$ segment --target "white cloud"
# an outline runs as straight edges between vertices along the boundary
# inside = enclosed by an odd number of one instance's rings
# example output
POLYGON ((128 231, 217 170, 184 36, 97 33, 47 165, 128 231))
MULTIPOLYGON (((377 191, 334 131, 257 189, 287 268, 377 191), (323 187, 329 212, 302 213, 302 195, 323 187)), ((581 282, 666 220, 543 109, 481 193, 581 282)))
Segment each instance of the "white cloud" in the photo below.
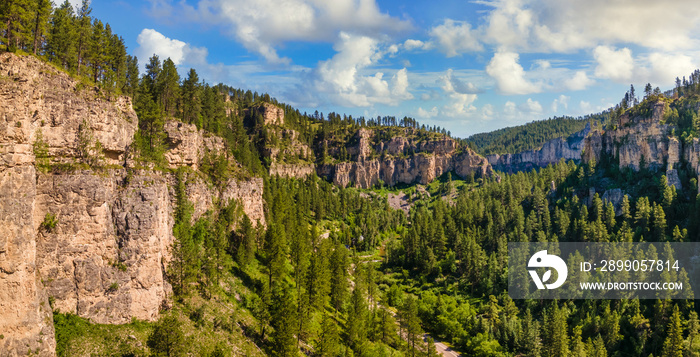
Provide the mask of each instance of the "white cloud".
POLYGON ((543 60, 539 59, 541 60, 536 60, 535 63, 539 70, 546 70, 551 68, 551 62, 546 60, 543 60))
POLYGON ((475 52, 483 50, 483 47, 479 41, 476 31, 472 30, 470 24, 466 22, 446 19, 443 24, 432 28, 430 31, 431 36, 437 44, 438 48, 449 57, 453 57, 466 52, 475 52))
POLYGON ((577 71, 574 76, 574 77, 569 79, 565 81, 565 87, 570 90, 576 91, 585 89, 596 82, 588 77, 585 71, 577 71))
POLYGON ((407 72, 406 67, 396 72, 396 73, 392 78, 392 88, 391 93, 393 98, 404 100, 409 100, 414 98, 412 94, 408 90, 409 84, 407 72))
POLYGON ((540 85, 528 81, 525 77, 525 72, 522 66, 518 63, 519 57, 518 53, 506 52, 496 52, 486 68, 486 72, 495 79, 499 90, 505 94, 525 94, 536 93, 541 91, 540 85))
POLYGON ((513 117, 516 116, 517 112, 517 107, 515 103, 511 101, 507 101, 504 105, 504 114, 509 117, 513 117))
POLYGON ((476 94, 481 92, 473 83, 469 82, 465 82, 459 79, 455 76, 452 69, 448 69, 444 76, 440 76, 439 81, 442 85, 441 86, 444 91, 449 93, 472 94, 476 94))
POLYGON ((412 39, 408 39, 403 43, 403 47, 407 50, 421 49, 424 50, 430 49, 432 45, 431 44, 430 42, 425 42, 418 40, 412 39))
POLYGON ((481 109, 481 119, 487 121, 493 119, 494 115, 494 110, 492 105, 490 104, 485 104, 481 109))
POLYGON ((196 47, 182 41, 175 39, 170 39, 157 31, 152 29, 143 29, 137 38, 137 42, 140 46, 136 49, 135 53, 139 59, 139 63, 143 66, 147 63, 149 58, 154 54, 158 55, 161 61, 169 58, 177 65, 186 64, 205 64, 208 52, 206 48, 196 47))
POLYGON ((589 102, 581 100, 579 104, 580 110, 585 113, 592 113, 593 111, 593 107, 589 102))
POLYGON ((374 64, 381 58, 382 53, 379 42, 371 37, 351 35, 343 32, 339 35, 341 41, 333 47, 338 52, 332 58, 319 63, 313 74, 314 78, 313 83, 316 90, 327 95, 332 103, 353 107, 368 106, 377 103, 396 105, 404 100, 410 100, 414 96, 408 91, 409 83, 406 67, 397 71, 391 78, 391 84, 384 78, 384 72, 378 72, 373 75, 363 75, 362 71, 374 64))
POLYGON ((664 85, 668 86, 673 85, 676 77, 681 78, 690 74, 697 66, 689 56, 680 54, 652 53, 648 58, 649 67, 648 82, 654 83, 658 85, 664 85))
POLYGON ((528 98, 526 102, 518 106, 518 108, 521 112, 529 114, 538 114, 543 112, 543 108, 539 102, 535 101, 530 98, 528 98))
POLYGON ((477 98, 476 92, 478 91, 474 85, 470 83, 465 83, 454 77, 452 69, 448 69, 445 75, 440 77, 438 81, 442 84, 441 87, 444 93, 448 95, 450 99, 449 103, 445 105, 441 108, 441 113, 448 117, 464 117, 471 114, 477 110, 472 104, 477 98))
POLYGON ((438 108, 434 107, 429 111, 424 110, 422 107, 419 107, 417 111, 417 117, 422 118, 432 118, 438 115, 438 108))
POLYGON ((570 99, 571 98, 562 94, 556 99, 554 99, 551 105, 551 111, 556 113, 557 111, 558 113, 559 108, 563 107, 564 109, 568 109, 568 103, 570 99))
POLYGON ((630 43, 653 49, 671 50, 696 47, 697 41, 696 33, 700 25, 700 19, 696 15, 700 10, 700 2, 693 0, 680 0, 671 2, 655 1, 619 0, 612 2, 605 0, 572 1, 550 0, 531 1, 527 0, 497 0, 483 3, 494 8, 486 17, 486 23, 481 30, 488 41, 511 50, 567 52, 587 48, 592 48, 601 43, 615 44, 630 43))
POLYGON ((595 70, 596 77, 613 80, 619 82, 626 82, 633 78, 634 66, 635 66, 631 51, 627 48, 623 48, 619 50, 606 46, 597 46, 593 52, 594 57, 597 63, 595 70))
POLYGON ((381 12, 375 0, 337 0, 333 1, 309 0, 288 0, 284 1, 268 0, 199 0, 197 7, 199 20, 207 24, 215 24, 223 27, 249 50, 260 54, 268 61, 274 63, 288 63, 289 59, 279 57, 275 47, 287 41, 334 41, 340 32, 350 32, 361 35, 395 34, 410 28, 410 23, 381 12))

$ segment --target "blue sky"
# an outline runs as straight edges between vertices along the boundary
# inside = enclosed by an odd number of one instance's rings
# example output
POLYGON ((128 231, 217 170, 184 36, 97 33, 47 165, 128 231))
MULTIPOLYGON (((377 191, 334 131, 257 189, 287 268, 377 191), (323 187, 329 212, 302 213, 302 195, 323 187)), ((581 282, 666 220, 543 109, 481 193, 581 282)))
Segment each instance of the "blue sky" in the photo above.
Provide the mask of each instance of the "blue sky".
POLYGON ((683 77, 700 65, 700 2, 683 0, 668 2, 645 0, 532 0, 477 1, 291 0, 153 0, 141 1, 94 1, 92 15, 106 22, 125 39, 129 53, 137 55, 142 65, 154 52, 163 58, 172 57, 183 75, 192 67, 210 84, 222 82, 232 86, 267 93, 304 111, 336 112, 369 117, 380 115, 411 116, 426 124, 443 126, 459 137, 555 116, 596 113, 618 103, 632 83, 640 94, 647 82, 664 90, 672 88, 675 77, 683 77))

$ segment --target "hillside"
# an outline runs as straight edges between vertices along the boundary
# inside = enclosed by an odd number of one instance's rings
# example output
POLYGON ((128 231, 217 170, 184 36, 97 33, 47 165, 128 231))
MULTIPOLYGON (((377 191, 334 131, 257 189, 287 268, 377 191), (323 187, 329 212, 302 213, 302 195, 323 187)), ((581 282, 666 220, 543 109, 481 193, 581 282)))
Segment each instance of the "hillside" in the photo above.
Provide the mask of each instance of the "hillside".
MULTIPOLYGON (((679 292, 654 295, 654 299, 513 299, 509 294, 510 242, 694 242, 700 235, 698 181, 700 174, 700 71, 669 95, 649 94, 639 103, 630 100, 608 112, 605 125, 563 119, 550 131, 543 122, 495 134, 493 147, 521 148, 522 152, 483 157, 441 128, 427 128, 411 118, 355 118, 335 113, 303 113, 265 94, 200 81, 194 69, 182 79, 173 61, 152 56, 142 76, 114 34, 90 40, 110 40, 111 46, 91 46, 92 53, 79 60, 75 37, 56 50, 56 37, 47 38, 41 49, 25 35, 3 44, 13 51, 0 53, 0 357, 31 356, 436 356, 434 337, 465 356, 691 356, 700 354, 698 305, 679 292), (493 165, 525 166, 529 172, 495 173, 493 165), (584 124, 567 138, 555 137, 584 124)), ((692 288, 699 284, 692 266, 667 274, 692 288)), ((99 36, 101 23, 83 12, 86 27, 99 36)), ((80 23, 67 2, 53 11, 80 23)), ((672 252, 651 250, 654 260, 673 260, 672 252)))
POLYGON ((535 150, 541 147, 544 143, 557 138, 566 138, 575 133, 583 130, 585 126, 597 122, 601 124, 606 124, 610 113, 601 113, 578 118, 568 117, 556 117, 538 121, 534 121, 523 125, 505 128, 486 133, 475 134, 464 140, 477 152, 482 155, 507 154, 514 154, 526 151, 535 150))

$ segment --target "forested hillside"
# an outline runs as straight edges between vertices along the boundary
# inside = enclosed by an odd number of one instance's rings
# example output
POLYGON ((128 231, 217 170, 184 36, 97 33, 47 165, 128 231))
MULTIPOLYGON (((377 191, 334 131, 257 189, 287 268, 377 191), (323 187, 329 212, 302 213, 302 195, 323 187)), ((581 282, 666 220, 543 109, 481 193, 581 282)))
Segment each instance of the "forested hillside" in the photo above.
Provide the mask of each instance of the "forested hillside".
POLYGON ((476 150, 481 155, 516 153, 539 148, 547 141, 557 138, 565 138, 584 129, 586 125, 594 122, 605 123, 609 117, 608 113, 604 112, 599 114, 589 115, 577 118, 569 117, 556 117, 538 121, 534 121, 523 125, 499 129, 492 132, 476 134, 471 136, 464 141, 476 150))
MULTIPOLYGON (((76 14, 68 1, 53 9, 48 1, 10 0, 0 5, 3 50, 18 53, 9 60, 36 56, 78 81, 74 95, 112 103, 122 94, 131 98, 139 123, 131 122, 135 132, 123 152, 108 151, 93 136, 88 122, 76 125, 77 149, 54 154, 39 130, 32 132, 30 144, 14 145, 32 149, 23 183, 45 182, 52 187, 81 176, 92 187, 77 187, 65 194, 68 198, 109 188, 120 195, 112 207, 96 193, 87 195, 92 206, 70 206, 64 211, 86 213, 86 222, 42 212, 30 234, 43 245, 70 229, 94 228, 93 215, 120 213, 104 224, 116 260, 98 258, 107 267, 109 284, 95 288, 100 299, 117 295, 136 272, 137 258, 160 255, 157 263, 170 289, 156 310, 157 322, 137 319, 121 324, 96 323, 76 301, 75 311, 61 311, 54 296, 41 297, 52 310, 58 356, 436 356, 433 340, 423 338, 424 332, 450 345, 464 356, 700 356, 700 322, 694 300, 512 300, 507 293, 508 242, 695 242, 700 235, 700 204, 693 146, 699 146, 698 71, 676 88, 672 97, 650 92, 640 103, 627 97, 614 111, 580 118, 555 118, 468 138, 481 154, 519 151, 536 148, 547 140, 579 131, 590 121, 606 123, 611 148, 635 144, 659 154, 653 157, 629 150, 635 161, 626 167, 612 149, 605 151, 603 138, 580 164, 564 161, 528 172, 458 179, 451 170, 431 183, 361 188, 331 184, 313 172, 300 179, 269 175, 273 151, 306 144, 312 151, 290 151, 275 158, 289 164, 343 164, 351 160, 361 128, 369 130, 366 159, 387 155, 373 148, 389 143, 399 133, 414 143, 452 142, 445 128, 423 126, 410 117, 355 118, 335 113, 303 113, 264 94, 203 82, 193 68, 182 76, 172 60, 152 56, 140 74, 136 58, 127 54, 122 39, 91 15, 87 0, 76 14), (220 147, 203 149, 197 165, 176 163, 167 156, 187 139, 182 131, 168 132, 168 123, 189 125, 196 140, 221 143, 220 147), (642 123, 649 128, 655 108, 661 110, 653 145, 643 136, 638 143, 615 142, 614 132, 642 123), (137 239, 138 247, 172 235, 172 243, 161 251, 141 251, 127 244, 126 231, 144 232, 149 222, 163 230, 137 239), (244 191, 238 187, 254 179, 245 201, 223 193, 244 191), (285 113, 268 120, 261 108, 266 104, 285 113), (677 144, 680 152, 667 170, 670 143, 677 144), (612 190, 620 190, 620 202, 601 198, 612 190), (261 216, 253 220, 248 213, 255 203, 261 216), (398 196, 404 211, 389 203, 398 196)), ((3 130, 54 125, 14 119, 3 130)), ((77 274, 56 292, 84 284, 91 274, 77 274)), ((400 158, 431 155, 407 146, 395 154, 400 158)), ((8 354, 51 354, 22 345, 8 354)), ((39 204, 62 200, 64 192, 52 192, 39 204)), ((51 287, 54 282, 31 270, 40 279, 34 285, 51 287)), ((58 257, 65 253, 57 243, 47 249, 58 257)), ((2 86, 24 79, 0 76, 2 86)), ((1 166, 4 177, 11 177, 13 167, 1 166)), ((73 264, 77 266, 94 264, 86 258, 73 264)), ((10 273, 2 266, 0 280, 10 273)), ((41 71, 44 76, 69 76, 41 71)))

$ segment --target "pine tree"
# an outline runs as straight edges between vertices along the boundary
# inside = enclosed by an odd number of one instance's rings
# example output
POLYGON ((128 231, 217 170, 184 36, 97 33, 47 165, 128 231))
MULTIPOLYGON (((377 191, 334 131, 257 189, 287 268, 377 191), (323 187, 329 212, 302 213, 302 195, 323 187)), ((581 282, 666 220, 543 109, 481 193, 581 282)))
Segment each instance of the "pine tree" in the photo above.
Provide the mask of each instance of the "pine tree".
POLYGON ((163 63, 161 71, 157 74, 155 86, 157 95, 156 96, 162 113, 169 118, 175 116, 176 104, 180 94, 180 78, 174 63, 169 57, 163 63))
POLYGON ((139 85, 139 77, 138 58, 134 56, 128 55, 126 57, 126 70, 124 86, 121 89, 123 93, 135 99, 138 89, 139 85))
POLYGON ((330 277, 330 304, 337 310, 341 310, 348 292, 348 268, 349 266, 347 250, 343 244, 338 244, 334 250, 330 262, 330 268, 331 272, 330 277))
POLYGON ((73 7, 70 2, 66 0, 61 6, 53 10, 50 20, 48 36, 47 35, 46 53, 50 61, 54 62, 67 69, 72 70, 75 62, 76 50, 75 41, 76 43, 76 33, 74 24, 75 18, 73 7))
POLYGON ((297 356, 298 352, 296 341, 294 337, 294 326, 296 326, 296 318, 294 297, 290 287, 284 286, 284 284, 276 288, 273 299, 271 319, 271 323, 274 330, 271 335, 272 350, 274 356, 286 357, 297 356))
POLYGON ((322 316, 320 333, 319 334, 315 341, 316 353, 319 357, 334 357, 339 355, 340 347, 340 338, 338 328, 332 317, 323 311, 322 316))
POLYGON ((700 355, 700 348, 695 346, 697 341, 698 335, 700 328, 700 323, 698 319, 698 314, 692 309, 689 314, 688 326, 688 346, 687 351, 689 356, 695 357, 700 355))
POLYGON ((422 330, 418 313, 418 303, 412 295, 409 294, 399 312, 400 318, 400 324, 406 339, 409 345, 409 353, 412 357, 416 357, 417 347, 422 335, 422 330))
POLYGON ((7 51, 24 48, 26 44, 30 43, 32 39, 33 23, 36 5, 35 0, 6 0, 0 7, 0 19, 3 23, 5 28, 7 51))
POLYGON ((39 53, 41 48, 43 44, 44 37, 47 29, 48 24, 48 20, 51 13, 52 7, 51 1, 47 0, 35 0, 34 13, 35 11, 34 20, 33 37, 33 41, 32 50, 35 55, 39 53))
POLYGON ((180 323, 175 316, 170 315, 163 318, 157 323, 152 333, 148 336, 147 344, 154 356, 172 357, 187 356, 187 347, 184 335, 180 326, 180 323))
POLYGON ((76 20, 77 46, 77 74, 81 75, 81 67, 85 61, 86 53, 89 49, 91 32, 91 26, 92 20, 90 15, 92 10, 90 7, 90 0, 82 0, 81 6, 78 11, 76 20))
POLYGON ((188 77, 183 81, 181 91, 182 92, 181 107, 182 121, 188 123, 195 123, 199 129, 203 126, 200 121, 201 109, 201 91, 198 74, 194 69, 190 69, 188 73, 188 77))
POLYGON ((682 323, 678 306, 675 304, 667 329, 667 336, 663 345, 662 357, 683 357, 684 348, 683 347, 683 330, 682 323))

